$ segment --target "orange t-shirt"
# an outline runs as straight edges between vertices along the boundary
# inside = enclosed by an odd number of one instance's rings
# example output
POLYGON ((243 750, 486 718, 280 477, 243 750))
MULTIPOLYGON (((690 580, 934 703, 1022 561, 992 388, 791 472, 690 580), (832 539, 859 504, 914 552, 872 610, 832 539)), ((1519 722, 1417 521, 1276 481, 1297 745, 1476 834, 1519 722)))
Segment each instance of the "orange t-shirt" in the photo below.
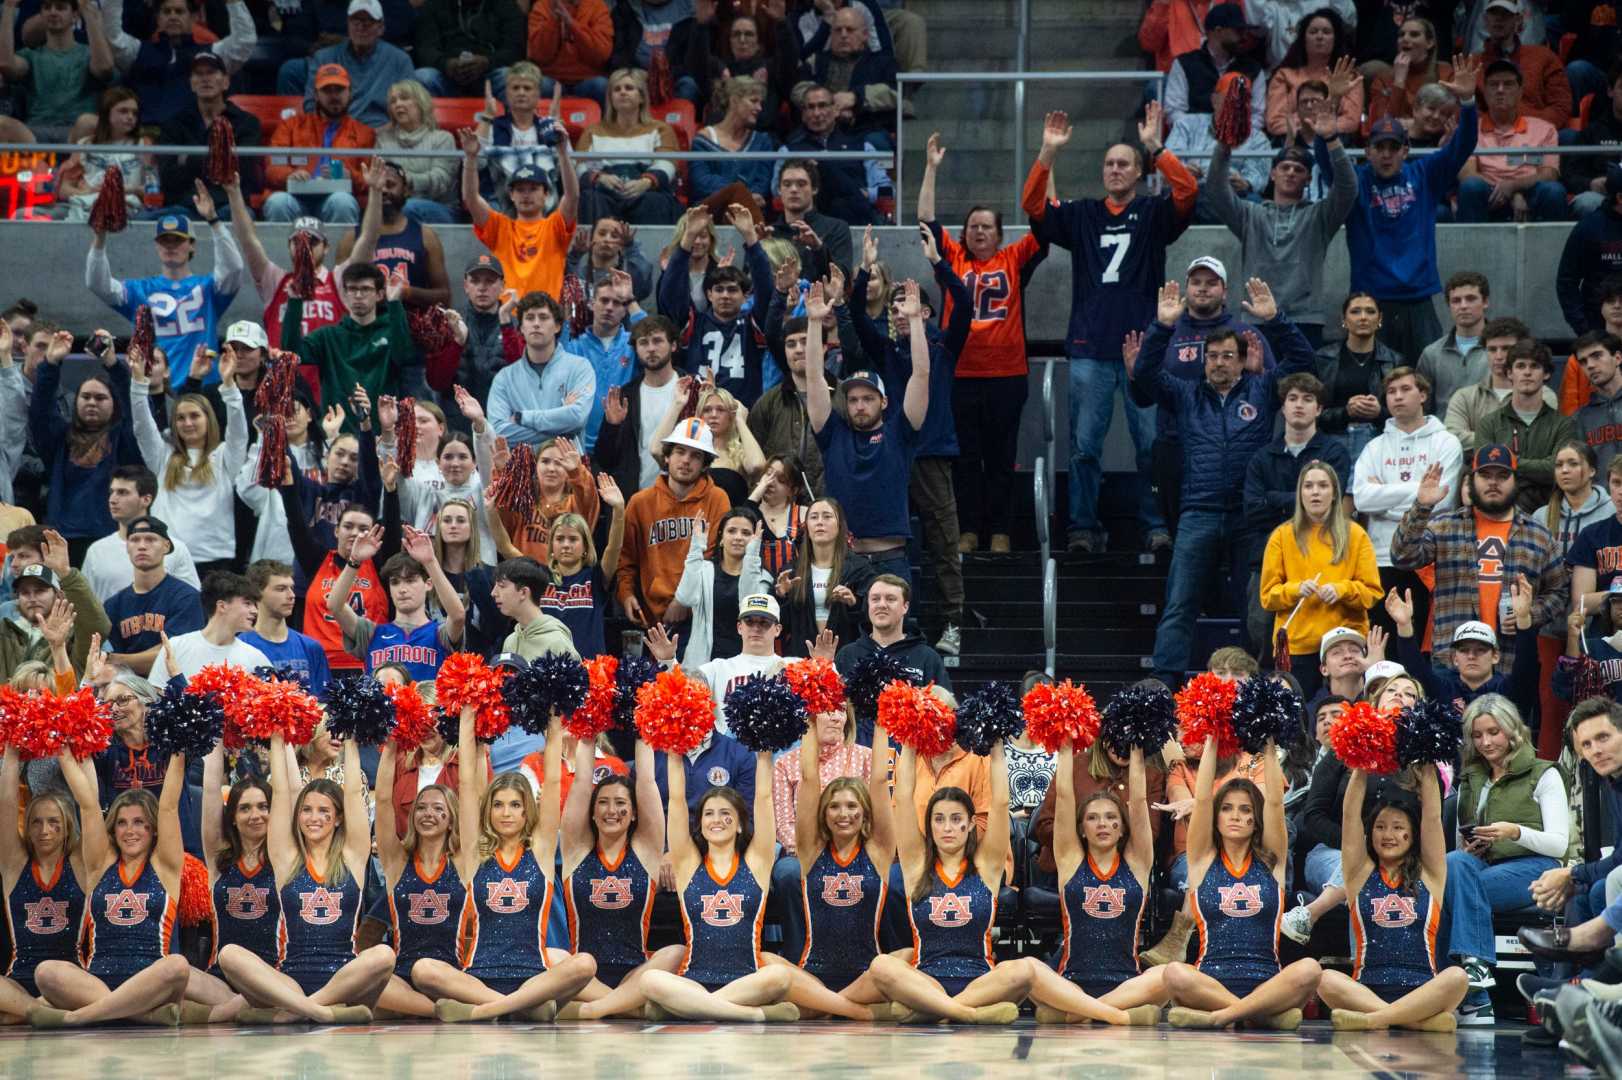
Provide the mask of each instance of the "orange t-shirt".
POLYGON ((520 221, 494 211, 483 225, 474 226, 475 234, 502 264, 507 286, 522 295, 532 291, 543 291, 556 299, 560 296, 567 253, 573 236, 575 223, 565 219, 560 211, 555 211, 538 220, 520 221))
MULTIPOLYGON (((363 670, 363 662, 344 649, 342 629, 337 620, 327 611, 327 601, 344 568, 334 553, 330 552, 306 591, 302 631, 317 641, 324 650, 330 669, 334 671, 363 670)), ((354 612, 380 625, 389 620, 389 600, 388 593, 373 562, 368 559, 356 573, 348 601, 354 612)))
MULTIPOLYGON (((942 227, 943 256, 962 279, 975 305, 968 337, 956 367, 957 378, 988 378, 1026 375, 1028 368, 1022 304, 1021 270, 1038 253, 1042 244, 1029 234, 983 261, 975 259, 942 227)), ((946 296, 941 324, 945 326, 951 318, 951 299, 946 296)))
POLYGON ((1503 589, 1512 520, 1496 521, 1486 518, 1478 513, 1476 519, 1477 558, 1478 566, 1478 602, 1481 621, 1497 631, 1499 624, 1499 605, 1503 589))
POLYGON ((1559 411, 1566 416, 1574 415, 1592 397, 1593 389, 1574 353, 1567 360, 1559 391, 1559 411))

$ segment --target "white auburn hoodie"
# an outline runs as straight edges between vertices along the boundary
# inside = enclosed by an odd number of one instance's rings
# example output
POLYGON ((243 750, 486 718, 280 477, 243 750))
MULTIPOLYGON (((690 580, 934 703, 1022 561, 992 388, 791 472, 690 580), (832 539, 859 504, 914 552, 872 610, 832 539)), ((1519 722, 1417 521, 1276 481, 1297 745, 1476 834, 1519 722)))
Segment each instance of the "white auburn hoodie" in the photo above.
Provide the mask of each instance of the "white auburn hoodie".
POLYGON ((1421 479, 1430 466, 1439 462, 1443 470, 1442 484, 1447 494, 1433 512, 1446 512, 1459 506, 1458 490, 1463 462, 1461 443, 1436 416, 1427 416, 1423 425, 1411 433, 1404 433, 1393 419, 1387 419, 1384 431, 1365 446, 1354 465, 1352 491, 1355 509, 1368 517, 1367 531, 1374 546, 1378 565, 1383 568, 1392 566, 1391 543, 1404 513, 1415 504, 1421 479))

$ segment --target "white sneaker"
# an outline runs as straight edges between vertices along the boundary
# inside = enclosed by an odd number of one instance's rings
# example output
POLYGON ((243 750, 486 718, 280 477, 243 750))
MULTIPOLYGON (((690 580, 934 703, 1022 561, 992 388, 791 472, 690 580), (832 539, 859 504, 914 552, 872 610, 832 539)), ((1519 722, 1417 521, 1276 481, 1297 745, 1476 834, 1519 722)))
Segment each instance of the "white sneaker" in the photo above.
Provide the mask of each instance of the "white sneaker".
POLYGON ((948 622, 935 646, 937 652, 944 656, 959 656, 961 651, 961 631, 957 625, 948 622))
POLYGON ((1312 936, 1313 923, 1308 907, 1298 906, 1286 912, 1281 921, 1281 930, 1286 936, 1300 944, 1307 944, 1312 936))

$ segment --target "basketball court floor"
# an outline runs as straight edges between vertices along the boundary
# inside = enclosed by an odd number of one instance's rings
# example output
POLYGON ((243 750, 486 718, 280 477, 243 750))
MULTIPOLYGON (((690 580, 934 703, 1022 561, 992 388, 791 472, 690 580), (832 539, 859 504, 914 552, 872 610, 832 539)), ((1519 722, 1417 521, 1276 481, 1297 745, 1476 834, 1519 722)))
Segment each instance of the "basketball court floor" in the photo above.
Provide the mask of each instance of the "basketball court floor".
POLYGON ((1522 1050, 1519 1025, 1465 1030, 1449 1036, 1403 1033, 1334 1034, 1325 1023, 1308 1023, 1298 1033, 1214 1033, 1159 1029, 1061 1028, 1023 1022, 1009 1029, 931 1028, 847 1024, 745 1025, 610 1023, 469 1025, 391 1024, 345 1028, 108 1029, 67 1033, 10 1029, 0 1034, 0 1078, 11 1080, 111 1080, 216 1078, 345 1077, 357 1080, 501 1080, 528 1076, 697 1078, 886 1076, 913 1079, 994 1077, 1028 1068, 1063 1077, 1243 1080, 1254 1077, 1459 1077, 1531 1080, 1595 1075, 1564 1063, 1556 1051, 1522 1050))

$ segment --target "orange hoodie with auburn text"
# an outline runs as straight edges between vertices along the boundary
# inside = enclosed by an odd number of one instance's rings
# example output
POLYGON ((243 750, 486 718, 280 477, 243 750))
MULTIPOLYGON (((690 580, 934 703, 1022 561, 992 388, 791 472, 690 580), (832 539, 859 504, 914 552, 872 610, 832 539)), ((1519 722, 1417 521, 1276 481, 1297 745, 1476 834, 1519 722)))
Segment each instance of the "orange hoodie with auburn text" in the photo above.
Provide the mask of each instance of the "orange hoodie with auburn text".
POLYGON ((666 475, 660 475, 652 486, 635 493, 627 503, 624 541, 616 577, 616 594, 622 605, 632 597, 638 598, 649 620, 661 621, 671 601, 684 568, 694 520, 705 519, 710 529, 710 553, 718 537, 714 527, 731 507, 730 497, 705 474, 697 481, 682 499, 671 491, 666 475))

